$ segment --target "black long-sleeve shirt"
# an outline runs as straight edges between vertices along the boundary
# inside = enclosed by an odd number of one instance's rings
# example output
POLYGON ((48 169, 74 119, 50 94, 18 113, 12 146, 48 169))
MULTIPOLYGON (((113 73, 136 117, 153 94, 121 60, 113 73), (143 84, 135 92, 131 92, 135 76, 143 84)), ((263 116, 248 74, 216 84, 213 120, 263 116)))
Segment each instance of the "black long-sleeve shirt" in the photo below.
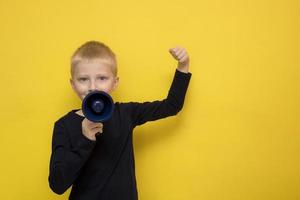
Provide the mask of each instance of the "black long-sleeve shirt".
POLYGON ((50 171, 48 179, 50 187, 56 194, 62 194, 73 184, 69 199, 74 200, 137 200, 138 198, 136 186, 135 169, 132 135, 133 130, 137 125, 141 125, 148 121, 152 121, 177 114, 182 108, 185 96, 192 73, 183 73, 176 70, 172 84, 166 99, 158 101, 138 103, 137 102, 119 103, 115 103, 115 108, 112 117, 107 121, 103 123, 103 133, 96 137, 96 141, 90 140, 82 134, 82 120, 85 118, 75 113, 79 109, 71 111, 55 122, 54 127, 52 141, 52 152, 50 162, 50 171))

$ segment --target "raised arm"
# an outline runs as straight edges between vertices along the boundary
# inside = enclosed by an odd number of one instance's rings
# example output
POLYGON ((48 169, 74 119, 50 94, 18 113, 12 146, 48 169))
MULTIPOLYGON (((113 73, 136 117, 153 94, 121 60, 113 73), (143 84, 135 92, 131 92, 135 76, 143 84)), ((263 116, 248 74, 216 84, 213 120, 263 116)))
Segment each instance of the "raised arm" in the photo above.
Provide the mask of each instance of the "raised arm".
POLYGON ((170 48, 169 51, 172 55, 178 62, 177 68, 168 94, 166 98, 162 100, 158 101, 139 103, 133 102, 131 103, 132 109, 132 118, 133 126, 140 125, 148 121, 152 121, 170 116, 176 115, 182 108, 184 103, 185 96, 189 83, 191 77, 191 73, 189 71, 189 57, 185 49, 180 47, 170 48))

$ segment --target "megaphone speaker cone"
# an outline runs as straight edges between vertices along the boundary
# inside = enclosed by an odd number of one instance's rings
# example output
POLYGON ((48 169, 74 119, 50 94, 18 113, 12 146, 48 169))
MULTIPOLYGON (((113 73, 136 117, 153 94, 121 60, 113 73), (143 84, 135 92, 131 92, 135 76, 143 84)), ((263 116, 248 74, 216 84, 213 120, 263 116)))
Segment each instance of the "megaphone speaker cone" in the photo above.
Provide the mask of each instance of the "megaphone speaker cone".
POLYGON ((89 120, 95 122, 104 122, 111 118, 112 115, 114 110, 114 104, 113 100, 110 95, 102 91, 95 91, 91 92, 83 99, 82 104, 82 111, 85 117, 89 120))

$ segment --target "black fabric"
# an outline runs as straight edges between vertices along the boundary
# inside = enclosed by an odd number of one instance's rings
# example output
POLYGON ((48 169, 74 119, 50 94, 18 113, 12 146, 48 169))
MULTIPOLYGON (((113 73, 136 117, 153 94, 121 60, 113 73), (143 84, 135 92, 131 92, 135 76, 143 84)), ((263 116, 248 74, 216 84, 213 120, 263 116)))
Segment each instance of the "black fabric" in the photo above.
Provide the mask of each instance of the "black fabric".
POLYGON ((152 121, 177 114, 182 108, 185 96, 192 73, 183 73, 176 70, 172 84, 166 99, 158 101, 138 103, 139 102, 115 103, 115 109, 112 118, 103 123, 103 133, 96 137, 96 141, 90 140, 82 134, 82 124, 83 117, 75 113, 79 109, 71 111, 55 122, 53 131, 52 144, 52 152, 50 160, 49 186, 56 194, 63 194, 71 185, 72 187, 69 199, 72 200, 138 200, 135 172, 135 167, 132 134, 133 130, 137 125, 141 125, 148 121, 152 121))

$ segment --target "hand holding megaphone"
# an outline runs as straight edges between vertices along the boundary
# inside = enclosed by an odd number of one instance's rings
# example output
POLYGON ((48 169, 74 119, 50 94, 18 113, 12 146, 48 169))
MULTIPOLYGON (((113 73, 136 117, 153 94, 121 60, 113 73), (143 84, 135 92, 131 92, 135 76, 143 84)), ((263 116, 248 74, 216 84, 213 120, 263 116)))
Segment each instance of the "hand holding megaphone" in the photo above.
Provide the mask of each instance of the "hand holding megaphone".
POLYGON ((95 91, 91 92, 83 99, 82 104, 82 111, 85 117, 85 118, 82 123, 82 128, 83 134, 87 137, 92 140, 96 140, 96 135, 100 133, 101 134, 103 130, 103 126, 102 122, 104 122, 108 120, 112 117, 114 109, 114 103, 110 95, 102 91, 95 91))
POLYGON ((99 122, 97 123, 91 121, 86 118, 84 118, 84 120, 82 122, 82 131, 83 135, 87 137, 89 139, 93 141, 96 141, 96 135, 100 135, 103 131, 103 124, 99 122))

